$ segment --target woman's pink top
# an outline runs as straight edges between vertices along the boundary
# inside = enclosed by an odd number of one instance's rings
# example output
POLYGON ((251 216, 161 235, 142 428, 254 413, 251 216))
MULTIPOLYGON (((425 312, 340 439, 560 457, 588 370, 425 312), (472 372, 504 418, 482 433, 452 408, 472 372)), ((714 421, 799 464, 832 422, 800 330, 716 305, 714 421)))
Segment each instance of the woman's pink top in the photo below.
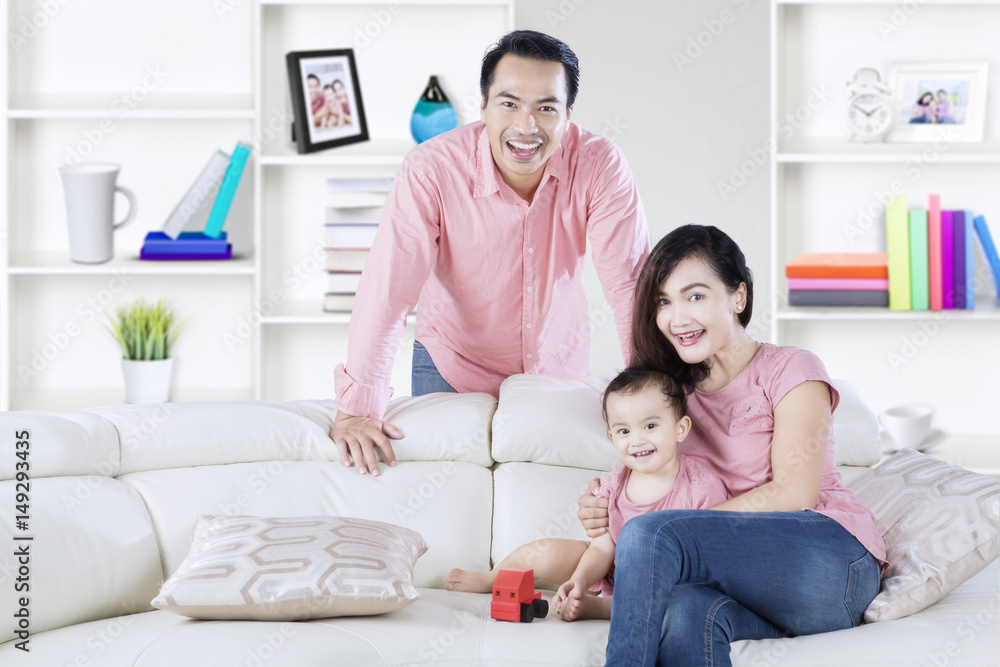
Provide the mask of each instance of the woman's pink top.
POLYGON ((772 480, 771 455, 775 407, 790 390, 803 382, 819 381, 828 385, 832 402, 831 418, 818 501, 814 510, 837 521, 885 566, 885 546, 871 511, 857 500, 853 492, 844 485, 835 465, 832 413, 839 403, 839 394, 833 386, 823 364, 814 353, 794 347, 782 347, 764 343, 744 370, 723 389, 710 393, 695 390, 688 398, 688 410, 692 420, 692 432, 678 447, 680 454, 697 457, 722 481, 729 497, 735 497, 772 480))

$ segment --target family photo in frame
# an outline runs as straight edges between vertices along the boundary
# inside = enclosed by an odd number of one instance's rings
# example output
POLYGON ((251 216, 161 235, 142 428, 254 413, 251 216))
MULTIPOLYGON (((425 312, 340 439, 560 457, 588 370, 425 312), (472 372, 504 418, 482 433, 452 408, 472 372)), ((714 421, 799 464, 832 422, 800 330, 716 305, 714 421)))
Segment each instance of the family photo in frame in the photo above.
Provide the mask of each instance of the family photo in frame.
POLYGON ((299 153, 307 153, 343 145, 366 141, 369 137, 353 50, 349 49, 291 52, 286 57, 295 121, 294 136, 299 153))
POLYGON ((958 142, 979 142, 983 141, 988 64, 984 63, 924 63, 894 64, 890 66, 888 80, 894 92, 894 116, 890 140, 921 142, 933 140, 942 130, 947 131, 950 138, 958 142))

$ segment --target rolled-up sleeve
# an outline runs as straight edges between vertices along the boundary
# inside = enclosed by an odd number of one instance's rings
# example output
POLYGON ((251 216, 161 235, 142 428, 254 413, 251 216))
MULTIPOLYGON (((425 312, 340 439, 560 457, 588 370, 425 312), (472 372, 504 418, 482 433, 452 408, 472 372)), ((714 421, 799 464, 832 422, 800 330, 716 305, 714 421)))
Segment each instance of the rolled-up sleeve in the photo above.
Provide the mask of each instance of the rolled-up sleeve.
POLYGON ((646 218, 632 173, 623 154, 617 147, 611 145, 600 168, 595 171, 594 189, 588 213, 587 232, 592 251, 592 257, 604 294, 613 311, 625 364, 629 363, 631 355, 631 323, 635 286, 640 272, 650 252, 650 239, 646 218))
POLYGON ((389 384, 401 336, 406 324, 406 316, 417 302, 422 288, 437 258, 440 229, 441 200, 404 160, 382 213, 376 238, 362 274, 350 323, 347 363, 336 366, 334 378, 337 406, 340 411, 355 416, 382 418, 393 392, 389 384))

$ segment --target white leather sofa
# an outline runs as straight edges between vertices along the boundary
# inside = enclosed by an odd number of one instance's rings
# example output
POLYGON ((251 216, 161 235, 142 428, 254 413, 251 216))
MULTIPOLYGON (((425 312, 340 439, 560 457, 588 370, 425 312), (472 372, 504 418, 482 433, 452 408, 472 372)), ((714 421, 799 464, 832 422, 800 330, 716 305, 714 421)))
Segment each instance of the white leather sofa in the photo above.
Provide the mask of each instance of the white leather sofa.
MULTIPOLYGON (((438 395, 394 400, 388 418, 408 435, 395 446, 401 464, 374 478, 343 467, 326 435, 335 409, 331 401, 178 404, 107 407, 75 411, 29 411, 0 413, 0 642, 0 666, 285 667, 438 664, 457 665, 603 665, 608 623, 596 621, 566 623, 552 617, 521 625, 489 619, 490 596, 443 591, 449 568, 485 569, 523 542, 542 536, 585 537, 575 515, 576 499, 589 480, 616 463, 596 401, 604 382, 595 378, 517 376, 505 383, 499 403, 488 394, 438 395), (413 570, 421 598, 404 608, 382 616, 329 618, 303 622, 196 621, 150 607, 150 601, 186 555, 199 514, 245 514, 265 516, 340 515, 376 519, 420 531, 430 547, 413 570), (17 508, 15 433, 29 433, 30 488, 27 508, 17 508), (28 598, 29 652, 18 650, 16 634, 24 597, 28 598), (24 564, 14 552, 26 544, 31 555, 24 564), (17 529, 18 514, 28 515, 26 530, 17 529)), ((733 662, 741 667, 818 666, 996 666, 1000 660, 998 569, 996 561, 932 607, 906 618, 818 636, 736 643, 733 662)), ((874 419, 856 387, 838 382, 843 398, 836 420, 838 461, 848 482, 881 457, 874 419)))

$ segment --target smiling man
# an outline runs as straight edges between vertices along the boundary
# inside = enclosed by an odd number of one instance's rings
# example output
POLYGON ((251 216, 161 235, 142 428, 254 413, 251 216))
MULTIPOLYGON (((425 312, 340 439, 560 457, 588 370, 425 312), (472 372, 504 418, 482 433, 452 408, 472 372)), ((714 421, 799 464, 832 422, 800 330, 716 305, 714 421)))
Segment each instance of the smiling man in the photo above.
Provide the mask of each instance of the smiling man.
POLYGON ((630 169, 619 149, 609 140, 570 122, 578 87, 578 57, 562 41, 535 31, 515 31, 504 36, 484 57, 481 70, 482 122, 472 123, 425 142, 406 155, 384 208, 377 237, 363 272, 350 325, 348 359, 334 371, 338 412, 331 435, 346 466, 353 462, 362 473, 378 474, 377 448, 391 465, 395 460, 390 440, 404 437, 396 426, 381 421, 392 392, 389 379, 408 311, 417 306, 416 337, 413 353, 412 392, 415 396, 438 391, 485 392, 496 395, 504 378, 517 373, 587 373, 589 353, 588 306, 581 281, 588 240, 605 296, 612 307, 622 349, 629 355, 633 288, 651 247, 645 217, 630 169))

